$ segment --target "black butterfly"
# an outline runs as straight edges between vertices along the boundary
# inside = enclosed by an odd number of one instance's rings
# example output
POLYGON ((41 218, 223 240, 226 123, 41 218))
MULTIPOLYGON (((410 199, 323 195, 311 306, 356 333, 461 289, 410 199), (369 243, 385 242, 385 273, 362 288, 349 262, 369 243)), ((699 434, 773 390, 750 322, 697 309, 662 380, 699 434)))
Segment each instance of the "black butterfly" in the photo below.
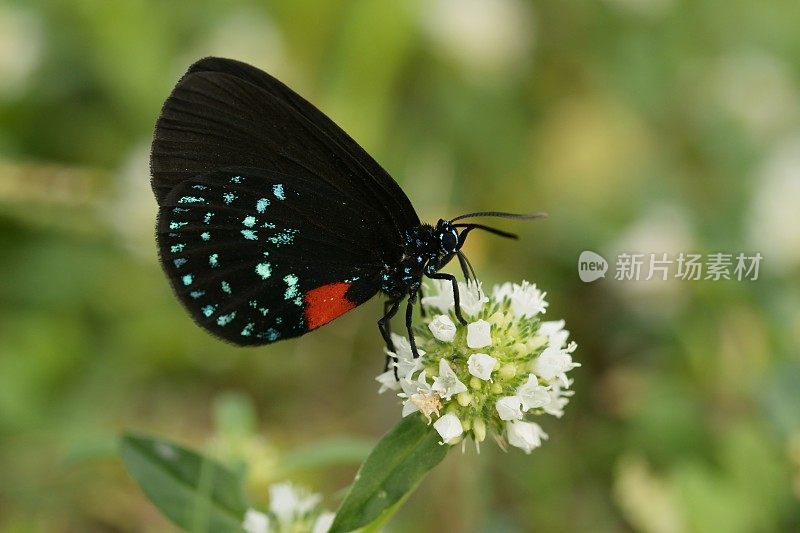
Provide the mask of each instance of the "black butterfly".
POLYGON ((298 336, 323 325, 381 292, 388 296, 385 313, 378 323, 387 347, 393 349, 388 322, 407 296, 406 323, 414 354, 418 353, 411 330, 412 310, 420 292, 422 277, 447 280, 453 284, 456 316, 465 323, 460 311, 456 277, 438 271, 457 256, 466 277, 472 269, 460 250, 470 230, 482 229, 504 237, 516 238, 511 234, 479 224, 456 223, 465 218, 481 216, 532 218, 537 216, 492 212, 472 213, 430 225, 421 223, 408 198, 390 175, 328 117, 275 78, 247 64, 222 58, 205 58, 192 65, 168 97, 157 121, 151 153, 152 187, 159 205, 157 237, 161 263, 177 295, 199 325, 217 336, 238 345, 258 345, 298 336))

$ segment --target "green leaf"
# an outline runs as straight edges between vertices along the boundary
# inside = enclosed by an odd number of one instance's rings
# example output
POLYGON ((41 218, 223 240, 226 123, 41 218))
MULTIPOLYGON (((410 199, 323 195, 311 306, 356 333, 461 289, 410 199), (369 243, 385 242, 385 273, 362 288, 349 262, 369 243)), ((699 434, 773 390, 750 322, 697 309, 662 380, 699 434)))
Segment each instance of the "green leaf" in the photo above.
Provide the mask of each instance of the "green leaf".
POLYGON ((349 532, 369 525, 378 520, 384 524, 397 509, 402 500, 411 493, 430 470, 443 460, 449 450, 449 446, 439 445, 439 435, 431 428, 426 425, 421 415, 418 413, 404 418, 383 437, 360 468, 354 482, 337 512, 329 533, 349 532))
POLYGON ((127 469, 146 495, 157 508, 178 526, 193 533, 216 532, 242 532, 242 524, 248 505, 239 479, 219 463, 171 442, 142 435, 126 434, 122 439, 120 452, 127 469))

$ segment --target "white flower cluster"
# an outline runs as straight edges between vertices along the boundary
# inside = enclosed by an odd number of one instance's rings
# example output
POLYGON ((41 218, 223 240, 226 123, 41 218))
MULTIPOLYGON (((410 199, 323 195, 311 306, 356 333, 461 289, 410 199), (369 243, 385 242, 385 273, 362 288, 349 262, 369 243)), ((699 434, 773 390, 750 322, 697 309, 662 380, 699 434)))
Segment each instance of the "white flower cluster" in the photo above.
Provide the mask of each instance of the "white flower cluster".
POLYGON ((458 283, 462 314, 469 322, 465 328, 455 321, 452 284, 436 280, 425 292, 432 293, 421 300, 428 314, 423 320, 424 326, 414 329, 420 357, 414 360, 408 339, 392 334, 395 351, 389 353, 394 359, 394 366, 376 378, 381 386, 379 392, 395 390, 403 401, 403 416, 419 411, 428 419, 446 444, 456 444, 469 434, 478 445, 491 432, 502 448, 507 444, 523 449, 527 453, 538 447, 547 436, 539 425, 529 419, 533 416, 545 414, 561 417, 572 393, 567 372, 580 365, 571 359, 577 345, 568 341, 564 320, 544 322, 539 319, 549 306, 545 296, 535 285, 524 281, 520 284, 507 283, 494 287, 491 298, 484 294, 479 283, 458 283))
POLYGON ((334 513, 321 510, 319 506, 322 499, 321 495, 309 492, 301 487, 297 487, 288 482, 271 485, 269 489, 270 496, 269 513, 263 513, 252 508, 247 510, 242 527, 248 533, 327 533, 335 517, 334 513))

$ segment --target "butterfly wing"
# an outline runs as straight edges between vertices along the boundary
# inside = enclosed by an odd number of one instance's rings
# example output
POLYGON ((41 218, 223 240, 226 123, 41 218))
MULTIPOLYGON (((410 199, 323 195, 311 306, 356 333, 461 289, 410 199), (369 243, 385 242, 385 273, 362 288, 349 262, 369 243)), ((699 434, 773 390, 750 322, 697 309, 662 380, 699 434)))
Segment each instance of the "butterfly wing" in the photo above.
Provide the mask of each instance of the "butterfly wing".
POLYGON ((225 340, 241 345, 258 345, 301 335, 330 321, 372 297, 379 289, 383 260, 376 242, 382 238, 374 226, 375 216, 369 205, 357 203, 327 183, 308 173, 293 175, 249 167, 229 167, 182 180, 161 199, 157 227, 157 238, 162 265, 177 295, 199 325, 225 340))
POLYGON ((374 222, 381 225, 388 245, 396 245, 403 231, 420 223, 411 203, 395 181, 346 133, 315 107, 279 81, 260 70, 240 62, 219 58, 205 58, 191 66, 165 103, 156 126, 151 155, 152 186, 160 203, 175 186, 188 178, 224 167, 243 166, 258 168, 288 175, 310 175, 333 188, 346 200, 372 205, 378 216, 374 222))

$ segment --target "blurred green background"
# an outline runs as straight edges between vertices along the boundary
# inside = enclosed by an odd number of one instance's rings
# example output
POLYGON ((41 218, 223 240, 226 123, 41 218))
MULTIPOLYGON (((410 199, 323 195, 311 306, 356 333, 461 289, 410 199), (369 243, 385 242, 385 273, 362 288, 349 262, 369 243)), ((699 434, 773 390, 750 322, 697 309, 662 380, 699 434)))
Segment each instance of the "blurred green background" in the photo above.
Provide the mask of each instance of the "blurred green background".
POLYGON ((564 418, 542 422, 551 439, 531 456, 484 446, 482 453, 451 453, 391 523, 390 531, 531 531, 756 532, 800 530, 800 30, 798 0, 502 0, 210 2, 4 0, 0 5, 0 531, 174 531, 130 482, 116 455, 116 439, 123 429, 149 430, 248 467, 250 495, 263 503, 268 483, 288 478, 323 492, 331 510, 366 450, 400 415, 395 398, 375 395, 383 358, 376 322, 382 305, 377 299, 311 336, 261 349, 235 349, 197 329, 176 301, 158 267, 153 238, 155 203, 149 189, 148 151, 154 120, 173 84, 192 61, 210 53, 245 60, 274 74, 324 110, 391 171, 425 220, 485 209, 550 212, 547 221, 501 224, 522 234, 518 244, 475 233, 466 250, 486 284, 528 278, 549 292, 551 318, 563 317, 579 345, 574 398, 564 418), (755 282, 580 282, 576 257, 587 248, 612 258, 618 251, 763 253, 761 276, 755 282))

